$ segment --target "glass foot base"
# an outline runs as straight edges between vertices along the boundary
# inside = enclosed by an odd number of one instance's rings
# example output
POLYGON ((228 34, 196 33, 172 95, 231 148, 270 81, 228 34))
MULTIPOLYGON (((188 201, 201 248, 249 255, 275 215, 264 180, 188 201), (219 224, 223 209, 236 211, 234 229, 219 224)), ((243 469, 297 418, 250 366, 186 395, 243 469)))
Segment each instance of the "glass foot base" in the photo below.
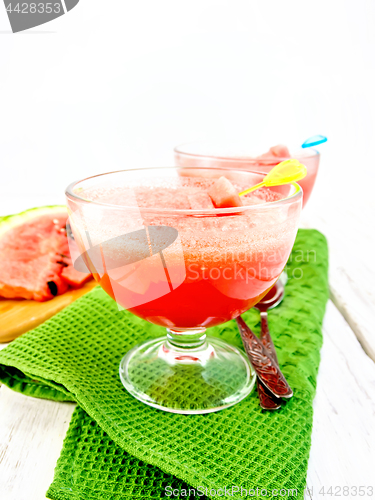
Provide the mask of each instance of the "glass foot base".
POLYGON ((182 348, 171 343, 169 337, 165 337, 150 341, 135 347, 127 353, 120 363, 120 378, 127 391, 140 401, 148 405, 165 411, 183 414, 201 414, 218 411, 234 405, 246 397, 253 389, 256 377, 255 373, 245 355, 238 349, 216 338, 208 338, 200 345, 196 347, 182 348))

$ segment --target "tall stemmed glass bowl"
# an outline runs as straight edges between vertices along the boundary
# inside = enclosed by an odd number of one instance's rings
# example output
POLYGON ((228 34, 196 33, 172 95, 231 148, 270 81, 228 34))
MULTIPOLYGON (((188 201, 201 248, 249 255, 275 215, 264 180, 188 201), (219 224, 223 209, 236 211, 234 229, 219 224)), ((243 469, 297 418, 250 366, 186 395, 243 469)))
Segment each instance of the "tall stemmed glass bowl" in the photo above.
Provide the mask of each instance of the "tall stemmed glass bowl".
MULTIPOLYGON (((77 251, 75 255, 75 267, 87 266, 103 289, 122 307, 150 323, 167 327, 166 336, 141 343, 125 354, 120 364, 120 378, 128 392, 144 403, 162 410, 178 413, 206 413, 226 408, 239 402, 252 391, 255 380, 254 371, 242 351, 219 338, 206 336, 206 328, 224 323, 238 316, 256 304, 274 284, 285 266, 296 236, 302 201, 302 190, 296 183, 269 189, 257 203, 241 207, 196 209, 186 208, 190 185, 206 187, 218 177, 225 176, 240 190, 260 182, 264 174, 234 170, 171 167, 167 168, 135 169, 104 174, 73 183, 67 189, 66 194, 70 223, 77 251)), ((145 322, 145 339, 148 330, 145 322)))
MULTIPOLYGON (((246 152, 249 150, 241 144, 235 143, 229 143, 214 141, 199 141, 179 145, 174 150, 175 164, 182 167, 221 168, 225 168, 242 169, 267 174, 274 166, 283 161, 289 159, 289 157, 276 157, 271 155, 260 158, 251 157, 246 152)), ((307 173, 306 177, 298 182, 303 190, 303 206, 305 206, 310 196, 314 186, 318 172, 320 160, 320 153, 315 149, 311 148, 301 149, 292 152, 291 157, 297 159, 307 167, 307 173)))

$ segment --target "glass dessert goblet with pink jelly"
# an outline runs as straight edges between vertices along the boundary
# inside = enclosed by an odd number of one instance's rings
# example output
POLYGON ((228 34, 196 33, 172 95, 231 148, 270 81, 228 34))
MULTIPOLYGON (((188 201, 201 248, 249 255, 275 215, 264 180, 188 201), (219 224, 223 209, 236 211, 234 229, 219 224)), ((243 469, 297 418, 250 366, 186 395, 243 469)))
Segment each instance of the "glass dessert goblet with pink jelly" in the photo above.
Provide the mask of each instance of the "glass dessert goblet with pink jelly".
POLYGON ((103 289, 123 308, 150 323, 167 328, 166 336, 156 339, 150 339, 127 352, 120 364, 120 379, 129 393, 150 406, 176 413, 205 413, 219 410, 235 404, 247 396, 254 386, 255 374, 247 358, 241 350, 220 339, 206 335, 206 329, 234 319, 257 303, 273 285, 284 268, 296 236, 302 201, 302 189, 295 183, 259 190, 242 197, 238 206, 215 208, 216 199, 223 203, 228 199, 230 204, 239 192, 262 181, 264 174, 237 170, 169 167, 163 168, 127 170, 101 175, 71 184, 66 192, 71 227, 78 250, 74 267, 87 266, 103 289), (235 193, 221 192, 217 185, 221 177, 235 193))
POLYGON ((211 142, 194 142, 181 145, 174 149, 175 164, 182 167, 189 167, 216 168, 220 167, 253 171, 267 174, 274 166, 283 161, 294 157, 307 167, 307 173, 306 177, 298 182, 303 190, 303 206, 305 206, 310 196, 315 183, 318 171, 320 159, 320 153, 314 148, 301 149, 291 154, 286 146, 280 145, 272 147, 265 153, 259 156, 252 156, 246 153, 246 148, 238 144, 228 145, 213 141, 211 142))

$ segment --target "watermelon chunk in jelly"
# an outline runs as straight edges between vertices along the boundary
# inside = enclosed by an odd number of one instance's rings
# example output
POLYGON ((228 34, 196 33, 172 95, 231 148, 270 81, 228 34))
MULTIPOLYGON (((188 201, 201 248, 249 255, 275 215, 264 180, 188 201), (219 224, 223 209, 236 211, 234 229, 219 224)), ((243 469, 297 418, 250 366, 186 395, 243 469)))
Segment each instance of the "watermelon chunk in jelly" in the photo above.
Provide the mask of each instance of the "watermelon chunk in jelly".
POLYGON ((290 153, 288 149, 285 145, 280 144, 272 147, 265 153, 255 158, 259 159, 263 159, 282 158, 289 158, 291 157, 290 153))
POLYGON ((243 204, 234 186, 226 177, 223 176, 218 179, 215 182, 210 188, 208 192, 209 195, 216 208, 220 208, 239 207, 243 205, 243 204))

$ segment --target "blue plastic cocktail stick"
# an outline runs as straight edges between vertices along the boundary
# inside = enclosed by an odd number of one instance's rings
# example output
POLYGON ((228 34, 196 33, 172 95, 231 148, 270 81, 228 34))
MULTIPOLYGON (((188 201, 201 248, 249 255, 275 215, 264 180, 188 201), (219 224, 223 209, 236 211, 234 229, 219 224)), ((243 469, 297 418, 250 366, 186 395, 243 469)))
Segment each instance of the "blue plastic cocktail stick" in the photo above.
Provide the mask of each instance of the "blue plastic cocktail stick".
POLYGON ((302 145, 302 148, 306 148, 314 146, 327 142, 327 137, 326 137, 322 135, 315 135, 306 140, 302 145))

